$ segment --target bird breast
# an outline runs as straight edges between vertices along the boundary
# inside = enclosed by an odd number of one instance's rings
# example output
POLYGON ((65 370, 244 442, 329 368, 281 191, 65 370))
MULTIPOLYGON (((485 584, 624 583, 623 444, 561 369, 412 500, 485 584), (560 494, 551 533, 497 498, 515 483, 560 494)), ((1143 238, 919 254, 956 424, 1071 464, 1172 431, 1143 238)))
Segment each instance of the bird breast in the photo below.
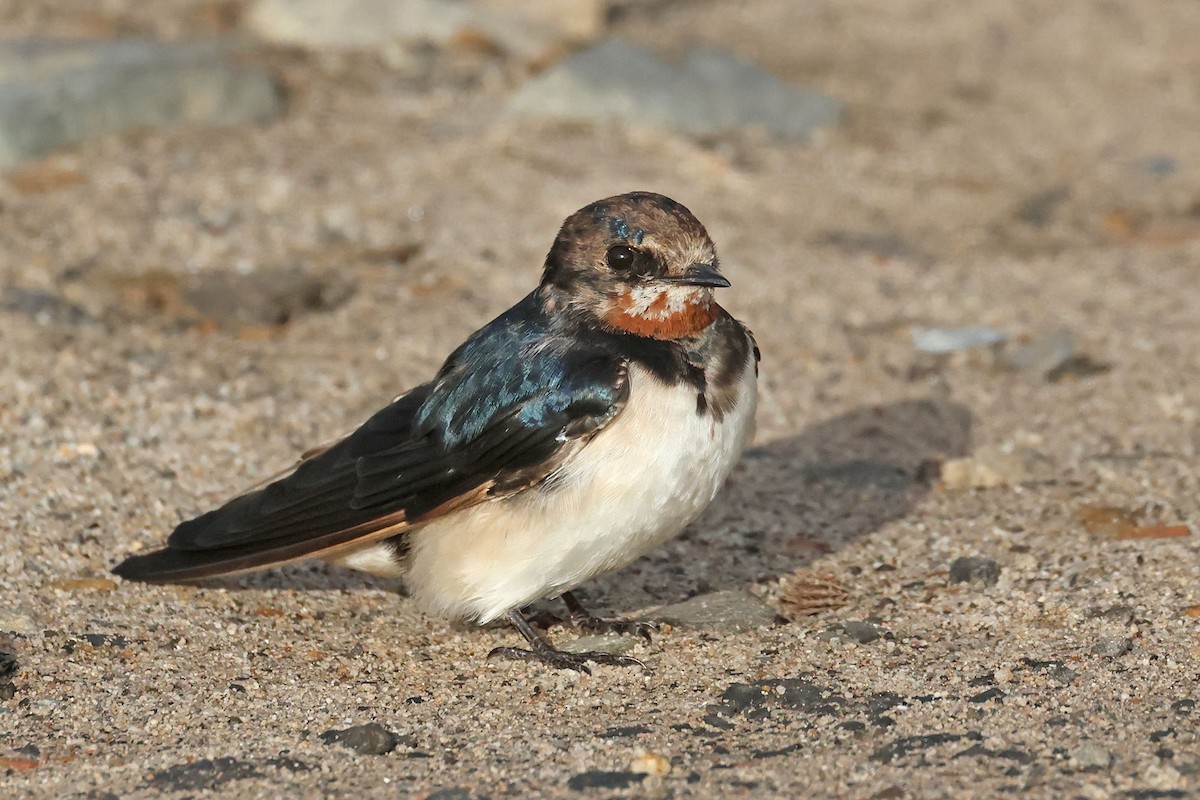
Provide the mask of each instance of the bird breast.
POLYGON ((513 608, 569 590, 599 573, 623 566, 682 530, 708 505, 729 475, 746 441, 752 436, 756 399, 754 358, 750 355, 741 375, 734 405, 721 419, 706 411, 697 412, 696 387, 686 383, 668 385, 640 366, 630 367, 630 398, 620 414, 541 487, 467 509, 413 531, 407 577, 412 594, 427 611, 486 623, 513 608))

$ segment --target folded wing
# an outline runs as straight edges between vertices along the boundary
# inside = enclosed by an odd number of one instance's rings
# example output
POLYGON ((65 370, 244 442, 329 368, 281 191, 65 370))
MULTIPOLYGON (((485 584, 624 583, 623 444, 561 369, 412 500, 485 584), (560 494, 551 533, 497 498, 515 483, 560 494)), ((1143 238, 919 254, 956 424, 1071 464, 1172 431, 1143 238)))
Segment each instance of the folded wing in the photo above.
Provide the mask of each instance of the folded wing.
POLYGON ((487 360, 468 350, 453 356, 436 380, 396 399, 348 437, 301 462, 291 474, 178 526, 162 550, 124 560, 113 571, 129 579, 164 582, 199 578, 262 567, 300 558, 330 555, 377 540, 393 537, 452 511, 529 488, 545 479, 619 413, 628 395, 626 364, 607 353, 548 348, 532 352, 509 345, 500 359, 487 360))

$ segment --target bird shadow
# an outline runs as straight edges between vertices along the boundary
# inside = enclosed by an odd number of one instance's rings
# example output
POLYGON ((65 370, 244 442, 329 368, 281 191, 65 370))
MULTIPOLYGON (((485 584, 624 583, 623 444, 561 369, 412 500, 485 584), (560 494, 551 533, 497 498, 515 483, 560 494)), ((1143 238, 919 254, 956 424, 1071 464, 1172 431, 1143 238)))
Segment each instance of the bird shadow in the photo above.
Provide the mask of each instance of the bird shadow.
MULTIPOLYGON (((941 461, 969 453, 973 420, 966 406, 939 399, 920 399, 861 407, 808 427, 803 432, 748 449, 726 487, 709 509, 675 541, 645 556, 626 569, 594 579, 584 587, 594 606, 629 611, 719 590, 745 588, 751 583, 771 580, 845 546, 908 514, 932 488, 941 461)), ((404 592, 402 583, 319 562, 302 562, 267 571, 205 580, 198 586, 232 589, 349 590, 375 588, 404 592)))

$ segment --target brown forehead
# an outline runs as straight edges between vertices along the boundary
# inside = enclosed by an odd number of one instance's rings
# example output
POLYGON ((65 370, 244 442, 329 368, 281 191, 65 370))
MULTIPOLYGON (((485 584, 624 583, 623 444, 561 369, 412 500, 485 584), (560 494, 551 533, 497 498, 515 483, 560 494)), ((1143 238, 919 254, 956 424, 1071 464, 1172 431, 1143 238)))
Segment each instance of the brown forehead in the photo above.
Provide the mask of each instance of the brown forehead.
POLYGON ((693 249, 708 246, 709 238, 705 228, 685 206, 665 196, 643 192, 638 192, 611 197, 592 203, 574 214, 564 226, 564 233, 593 240, 599 239, 607 243, 626 241, 635 245, 646 243, 674 249, 693 249))

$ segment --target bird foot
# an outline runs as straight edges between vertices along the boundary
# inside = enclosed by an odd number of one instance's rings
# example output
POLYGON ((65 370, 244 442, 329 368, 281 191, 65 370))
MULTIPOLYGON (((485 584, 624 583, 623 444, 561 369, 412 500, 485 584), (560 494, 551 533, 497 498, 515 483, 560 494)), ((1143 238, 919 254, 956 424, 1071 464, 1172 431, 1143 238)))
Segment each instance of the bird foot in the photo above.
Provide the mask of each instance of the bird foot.
POLYGON ((661 628, 660 623, 651 621, 631 621, 598 617, 592 614, 572 592, 566 592, 561 596, 568 608, 569 614, 566 623, 578 630, 592 634, 614 633, 621 635, 633 635, 641 637, 649 643, 652 639, 651 634, 661 628))
POLYGON ((617 666, 635 666, 645 668, 644 662, 630 656, 601 652, 592 652, 574 653, 551 647, 528 649, 509 647, 498 647, 490 651, 488 658, 500 658, 542 662, 556 669, 571 669, 591 675, 587 662, 617 666))
POLYGON ((661 627, 660 623, 652 621, 632 621, 608 618, 603 618, 590 615, 576 615, 572 614, 567 621, 570 625, 580 631, 591 634, 601 634, 610 633, 631 636, 639 636, 647 642, 652 642, 652 633, 659 631, 661 627))

